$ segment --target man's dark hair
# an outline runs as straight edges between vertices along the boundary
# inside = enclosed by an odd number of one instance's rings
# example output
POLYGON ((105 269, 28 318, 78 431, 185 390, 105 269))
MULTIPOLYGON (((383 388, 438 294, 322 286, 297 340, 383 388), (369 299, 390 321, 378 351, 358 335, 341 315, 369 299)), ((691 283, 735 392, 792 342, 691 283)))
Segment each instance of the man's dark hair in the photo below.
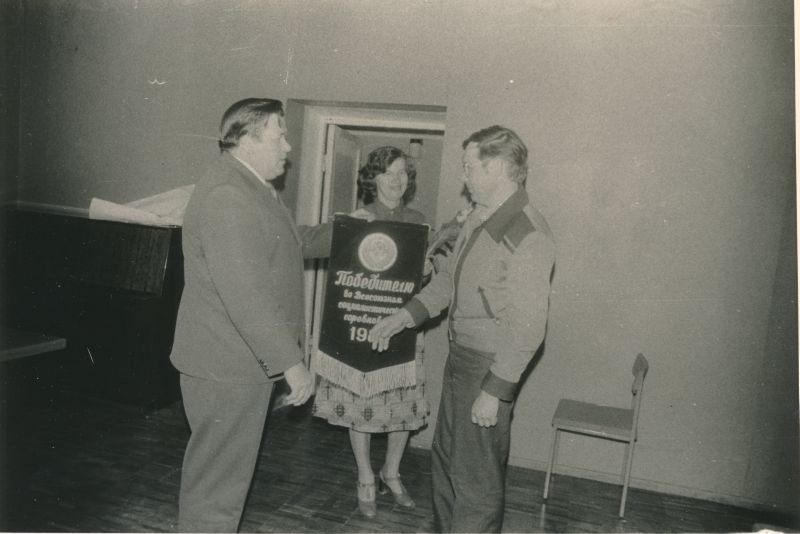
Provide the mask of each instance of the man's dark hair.
POLYGON ((514 182, 524 183, 527 177, 528 166, 527 165, 528 151, 526 146, 515 132, 502 126, 494 125, 475 132, 462 142, 462 148, 466 149, 470 143, 476 143, 479 150, 478 158, 482 161, 496 157, 502 159, 508 164, 509 176, 514 182))
POLYGON ((221 152, 228 151, 238 145, 241 138, 249 133, 257 137, 265 125, 269 116, 275 114, 284 115, 283 104, 277 100, 262 98, 249 98, 237 102, 227 109, 222 118, 220 125, 220 132, 219 147, 221 152))

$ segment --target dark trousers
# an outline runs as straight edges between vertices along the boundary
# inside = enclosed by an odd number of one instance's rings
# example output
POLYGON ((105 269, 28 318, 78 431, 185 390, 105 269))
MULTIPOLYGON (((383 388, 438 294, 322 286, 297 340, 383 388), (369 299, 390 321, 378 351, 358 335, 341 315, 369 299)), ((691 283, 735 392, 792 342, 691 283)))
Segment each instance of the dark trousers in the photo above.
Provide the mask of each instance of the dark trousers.
POLYGON ((480 392, 480 385, 492 362, 491 356, 450 343, 450 350, 444 371, 442 395, 432 447, 432 483, 435 526, 438 532, 501 532, 505 500, 505 479, 510 440, 510 423, 512 403, 500 401, 498 413, 498 422, 495 427, 483 428, 471 422, 471 407, 480 392))
POLYGON ((178 532, 237 532, 246 499, 251 484, 268 411, 272 387, 272 383, 248 385, 230 384, 195 378, 182 374, 180 378, 184 409, 192 432, 184 456, 180 486, 178 532))

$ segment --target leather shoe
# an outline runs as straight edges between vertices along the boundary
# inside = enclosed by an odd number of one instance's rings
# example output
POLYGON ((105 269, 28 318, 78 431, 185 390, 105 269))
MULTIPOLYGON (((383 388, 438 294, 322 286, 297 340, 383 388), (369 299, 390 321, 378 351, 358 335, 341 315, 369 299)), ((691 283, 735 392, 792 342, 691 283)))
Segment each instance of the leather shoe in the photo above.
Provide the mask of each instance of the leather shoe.
POLYGON ((400 479, 400 475, 393 478, 388 478, 384 476, 382 469, 379 473, 379 492, 384 495, 391 491, 396 503, 402 507, 411 509, 415 507, 415 501, 410 496, 400 479), (396 493, 388 483, 389 482, 395 483, 400 486, 400 491, 396 493))
POLYGON ((357 489, 358 507, 361 513, 368 518, 372 518, 376 517, 377 513, 375 486, 375 482, 363 483, 359 481, 357 484, 357 489))

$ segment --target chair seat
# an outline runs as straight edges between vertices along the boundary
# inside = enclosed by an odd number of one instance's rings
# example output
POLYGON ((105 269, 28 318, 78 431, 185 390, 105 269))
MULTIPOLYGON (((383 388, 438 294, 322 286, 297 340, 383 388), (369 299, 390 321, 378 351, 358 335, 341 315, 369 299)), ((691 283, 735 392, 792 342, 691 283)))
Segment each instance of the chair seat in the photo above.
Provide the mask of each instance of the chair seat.
POLYGON ((553 426, 559 429, 576 432, 583 433, 627 441, 631 440, 634 414, 633 409, 627 409, 600 405, 568 399, 562 399, 558 405, 552 421, 553 426))

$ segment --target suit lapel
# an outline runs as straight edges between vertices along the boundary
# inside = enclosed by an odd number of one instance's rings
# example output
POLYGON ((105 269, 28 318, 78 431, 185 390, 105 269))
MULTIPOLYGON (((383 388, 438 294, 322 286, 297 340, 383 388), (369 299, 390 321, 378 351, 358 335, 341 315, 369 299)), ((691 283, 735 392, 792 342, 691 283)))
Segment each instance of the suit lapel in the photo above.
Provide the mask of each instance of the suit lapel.
POLYGON ((260 195, 262 199, 262 204, 268 211, 280 213, 286 224, 299 245, 302 245, 302 240, 291 213, 285 205, 276 190, 274 195, 273 189, 263 183, 246 167, 234 157, 226 154, 232 163, 238 171, 245 179, 260 195))
MULTIPOLYGON (((294 236, 297 241, 298 245, 302 245, 302 240, 298 230, 291 213, 282 200, 280 195, 277 191, 274 199, 277 203, 287 222, 294 236)), ((267 195, 271 197, 273 195, 269 194, 267 195)))

